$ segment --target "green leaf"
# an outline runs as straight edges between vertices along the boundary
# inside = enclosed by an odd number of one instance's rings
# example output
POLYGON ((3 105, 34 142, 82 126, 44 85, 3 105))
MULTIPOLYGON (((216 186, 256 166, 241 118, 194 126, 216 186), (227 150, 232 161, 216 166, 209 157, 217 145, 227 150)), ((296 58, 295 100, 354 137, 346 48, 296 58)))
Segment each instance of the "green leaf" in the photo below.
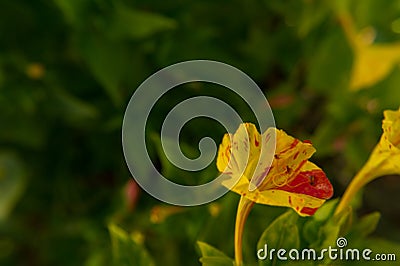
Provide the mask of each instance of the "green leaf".
POLYGON ((332 246, 336 245, 336 242, 337 238, 346 233, 352 222, 353 210, 349 207, 342 212, 337 215, 334 216, 330 219, 328 221, 321 229, 322 229, 322 235, 325 236, 323 243, 321 247, 332 246))
MULTIPOLYGON (((185 185, 199 185, 210 181, 210 172, 207 172, 207 169, 204 170, 199 172, 190 172, 190 174, 186 171, 175 166, 170 160, 178 160, 175 158, 173 158, 173 153, 170 152, 170 158, 167 157, 164 150, 171 150, 175 146, 173 140, 169 138, 165 138, 162 144, 160 134, 151 132, 150 139, 154 145, 155 151, 161 163, 162 169, 162 174, 171 181, 185 185)), ((183 142, 179 144, 179 149, 181 149, 182 153, 189 158, 196 158, 198 155, 198 151, 190 145, 183 142)), ((211 157, 206 154, 204 156, 206 159, 211 157)), ((215 167, 211 164, 208 169, 215 167)), ((207 164, 204 160, 203 166, 207 164)))
POLYGON ((176 23, 174 20, 158 14, 145 11, 132 9, 126 6, 122 5, 117 5, 111 24, 106 25, 106 30, 111 38, 120 39, 128 38, 131 39, 142 39, 150 36, 156 33, 167 30, 173 29, 176 27, 176 23))
POLYGON ((129 48, 121 43, 110 41, 103 36, 85 33, 80 39, 80 44, 81 54, 93 75, 106 91, 115 105, 119 106, 122 102, 121 85, 126 73, 131 70, 132 63, 130 60, 130 55, 129 48))
MULTIPOLYGON (((351 223, 352 217, 352 208, 349 207, 342 212, 338 215, 333 216, 324 224, 316 224, 317 228, 319 228, 318 232, 318 236, 312 244, 310 244, 310 248, 312 248, 318 251, 322 249, 330 246, 334 247, 336 246, 336 242, 338 238, 343 236, 348 229, 351 223)), ((331 262, 330 258, 325 257, 321 264, 330 264, 331 262)))
POLYGON ((203 266, 230 266, 234 265, 234 264, 233 260, 226 255, 221 251, 217 249, 206 243, 199 241, 197 241, 197 245, 200 251, 202 257, 200 258, 200 262, 201 262, 203 266))
POLYGON ((273 249, 277 250, 282 249, 288 250, 293 249, 298 249, 300 244, 300 240, 299 235, 297 224, 298 216, 294 211, 290 210, 283 214, 273 221, 263 233, 257 245, 257 251, 263 248, 265 253, 266 251, 267 259, 259 261, 259 265, 267 266, 268 265, 285 265, 286 261, 277 259, 276 254, 271 258, 269 256, 269 252, 273 249))
POLYGON ((322 205, 312 217, 307 221, 305 223, 303 227, 303 233, 302 231, 303 236, 308 243, 313 243, 319 239, 320 238, 319 233, 320 227, 332 216, 336 206, 338 203, 338 199, 334 199, 328 201, 322 205))
POLYGON ((358 238, 364 237, 374 232, 379 222, 381 216, 379 212, 374 212, 369 214, 362 217, 353 227, 350 234, 353 235, 358 238))
POLYGON ((217 257, 221 257, 230 258, 221 251, 210 245, 206 243, 201 241, 197 241, 197 246, 198 246, 202 256, 204 257, 208 256, 213 257, 213 256, 217 257))
POLYGON ((11 153, 6 153, 4 152, 0 154, 0 221, 6 219, 15 205, 17 201, 21 196, 26 184, 26 172, 23 164, 17 156, 11 153))
POLYGON ((95 106, 80 99, 67 92, 66 90, 60 89, 56 89, 54 95, 55 105, 57 106, 57 110, 60 110, 65 119, 68 121, 75 123, 78 121, 83 121, 85 122, 92 119, 96 118, 98 115, 98 111, 95 106))
POLYGON ((6 78, 2 65, 0 63, 0 89, 2 88, 4 81, 5 83, 6 78))
POLYGON ((155 265, 145 248, 126 232, 115 224, 110 224, 108 227, 111 237, 113 257, 115 265, 149 266, 153 266, 155 265))
POLYGON ((312 217, 314 219, 320 221, 325 221, 332 216, 333 213, 338 203, 339 199, 337 198, 335 199, 333 199, 326 202, 320 207, 312 217))
POLYGON ((321 39, 317 48, 313 45, 309 47, 312 56, 310 58, 310 66, 308 78, 308 85, 318 92, 321 92, 333 94, 341 89, 346 87, 351 67, 352 53, 350 47, 348 47, 345 37, 341 31, 337 29, 332 29, 329 35, 325 39, 321 39), (334 76, 330 75, 335 72, 334 76))
MULTIPOLYGON (((371 249, 375 253, 384 253, 389 254, 387 253, 392 253, 396 254, 396 258, 400 258, 400 243, 378 238, 370 238, 366 240, 365 239, 364 246, 371 249)), ((398 265, 398 264, 399 263, 395 264, 398 265)))
POLYGON ((400 256, 400 243, 378 238, 368 238, 360 240, 355 243, 351 242, 349 243, 352 244, 352 248, 356 248, 360 251, 360 255, 365 249, 370 249, 371 253, 369 256, 371 260, 365 260, 355 261, 351 265, 381 265, 395 266, 399 265, 398 263, 398 259, 400 256), (376 262, 375 257, 378 253, 380 257, 384 253, 387 259, 386 261, 376 262), (394 254, 395 258, 390 259, 389 260, 389 256, 393 256, 394 254))
POLYGON ((78 24, 82 21, 82 17, 84 14, 85 9, 87 8, 88 2, 89 1, 71 0, 54 0, 54 2, 58 7, 64 15, 67 22, 74 26, 78 26, 78 24))
POLYGON ((201 259, 200 257, 200 262, 201 262, 203 266, 233 266, 234 264, 233 260, 229 259, 231 258, 215 257, 202 257, 201 259))
POLYGON ((318 1, 314 2, 307 2, 303 4, 303 7, 301 13, 301 17, 298 21, 299 25, 298 26, 298 32, 301 38, 302 37, 306 37, 309 33, 311 31, 316 27, 322 24, 322 21, 326 18, 330 11, 328 6, 322 1, 318 1))

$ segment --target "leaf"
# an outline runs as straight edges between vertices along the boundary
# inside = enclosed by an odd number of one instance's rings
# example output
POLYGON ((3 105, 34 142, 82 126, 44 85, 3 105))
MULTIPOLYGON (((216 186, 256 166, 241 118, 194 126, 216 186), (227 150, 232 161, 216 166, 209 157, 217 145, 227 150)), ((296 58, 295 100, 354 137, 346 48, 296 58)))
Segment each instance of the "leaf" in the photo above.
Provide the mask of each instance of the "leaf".
POLYGON ((335 199, 333 199, 326 202, 319 208, 313 216, 313 219, 320 221, 325 221, 331 217, 338 203, 339 199, 337 198, 335 199))
POLYGON ((231 259, 227 258, 217 257, 202 257, 201 259, 200 257, 200 262, 201 262, 203 266, 230 266, 234 265, 234 263, 231 259))
MULTIPOLYGON (((316 225, 319 227, 318 236, 314 243, 310 244, 310 248, 312 248, 318 251, 322 249, 330 246, 334 247, 336 246, 336 242, 338 238, 344 235, 351 223, 352 217, 352 209, 349 207, 337 215, 333 216, 323 225, 316 225)), ((329 258, 325 257, 322 264, 328 264, 332 261, 329 258)))
MULTIPOLYGON (((162 174, 170 180, 184 185, 198 185, 206 183, 210 181, 210 172, 207 172, 206 169, 201 171, 195 172, 191 172, 189 176, 187 170, 181 169, 172 163, 170 160, 177 160, 173 152, 169 152, 169 157, 166 156, 165 150, 175 147, 174 142, 171 138, 166 137, 163 139, 164 143, 161 143, 161 138, 158 133, 152 132, 150 135, 150 139, 153 144, 154 150, 161 164, 162 174), (202 174, 206 175, 203 178, 202 174)), ((198 156, 198 152, 195 148, 183 142, 179 144, 179 148, 183 154, 189 158, 195 158, 198 156)), ((205 159, 212 157, 213 156, 205 153, 205 159)), ((211 175, 216 174, 213 171, 211 175)), ((207 165, 204 162, 203 165, 207 165)))
POLYGON ((6 79, 5 73, 4 72, 3 67, 0 63, 0 87, 1 89, 6 79))
POLYGON ((329 9, 327 5, 322 1, 317 1, 313 2, 312 1, 308 2, 304 2, 303 7, 301 14, 301 17, 298 21, 299 25, 298 26, 298 32, 301 38, 302 37, 306 37, 309 33, 311 31, 316 27, 321 24, 322 20, 326 18, 329 13, 329 9))
POLYGON ((374 232, 379 222, 381 216, 379 212, 373 212, 373 213, 363 216, 353 227, 350 233, 352 236, 353 234, 355 238, 361 238, 366 236, 374 232))
POLYGON ((312 217, 304 224, 303 229, 303 236, 306 240, 309 243, 313 243, 319 239, 320 238, 319 233, 320 227, 324 225, 328 219, 332 216, 338 202, 338 199, 334 199, 328 201, 322 205, 312 217))
POLYGON ((310 66, 308 78, 308 85, 316 91, 324 95, 335 94, 343 88, 347 84, 349 77, 349 72, 351 69, 352 52, 350 47, 345 41, 345 36, 335 28, 324 39, 320 40, 317 47, 313 46, 309 47, 310 59, 310 66), (331 74, 335 72, 335 76, 331 74))
POLYGON ((87 7, 88 2, 86 1, 74 0, 54 0, 54 2, 62 12, 66 18, 67 22, 74 26, 78 26, 82 19, 82 17, 84 13, 83 12, 87 7))
MULTIPOLYGON (((269 255, 269 250, 273 249, 277 250, 282 249, 288 250, 293 249, 299 249, 300 241, 299 234, 297 225, 298 215, 294 212, 290 210, 280 216, 271 223, 263 233, 257 245, 257 253, 262 249, 268 253, 264 255, 269 255)), ((277 260, 276 255, 271 258, 268 256, 264 260, 260 259, 259 264, 264 266, 271 265, 285 265, 286 261, 282 260, 277 260)))
POLYGON ((394 266, 398 266, 398 259, 400 255, 400 243, 395 242, 388 240, 377 238, 372 238, 362 239, 362 241, 359 241, 353 245, 355 249, 356 248, 360 250, 360 254, 364 249, 369 249, 372 251, 369 256, 371 260, 370 261, 364 260, 360 260, 361 263, 354 265, 381 265, 375 261, 374 262, 376 254, 385 254, 386 258, 394 254, 395 258, 385 260, 383 265, 394 266))
POLYGON ((221 251, 217 249, 206 243, 199 241, 197 241, 197 245, 199 249, 202 256, 200 260, 203 266, 230 266, 234 265, 234 264, 233 260, 226 255, 221 251))
POLYGON ((176 26, 175 20, 166 17, 158 14, 145 11, 141 10, 132 9, 126 6, 122 5, 117 5, 110 25, 107 25, 106 31, 111 38, 120 39, 128 38, 131 39, 142 39, 150 36, 154 34, 162 31, 174 29, 176 26))
POLYGON ((76 97, 69 93, 65 90, 61 89, 56 89, 54 95, 55 105, 57 106, 57 110, 60 110, 62 114, 66 120, 74 123, 78 121, 87 121, 96 118, 98 115, 98 111, 96 107, 76 97))
MULTIPOLYGON (((383 81, 378 83, 374 86, 369 89, 370 99, 376 99, 377 104, 381 106, 385 106, 385 108, 389 108, 393 109, 398 107, 399 103, 398 99, 400 99, 400 90, 398 89, 398 85, 400 82, 400 68, 396 66, 389 76, 383 81)), ((379 112, 378 107, 374 112, 379 112)))
POLYGON ((23 164, 17 156, 11 153, 2 152, 0 155, 0 221, 5 220, 8 216, 22 194, 26 184, 26 172, 23 164))
POLYGON ((198 246, 202 256, 223 257, 228 258, 230 258, 226 255, 221 251, 210 245, 206 243, 201 241, 197 241, 197 246, 198 246))
POLYGON ((120 89, 121 83, 127 71, 129 71, 132 64, 129 57, 129 49, 124 44, 108 40, 103 36, 85 33, 80 37, 80 46, 81 54, 93 75, 106 91, 115 105, 119 106, 122 102, 122 97, 120 89))
POLYGON ((115 265, 121 265, 144 266, 153 266, 155 265, 153 261, 144 247, 140 244, 135 241, 133 237, 126 232, 115 224, 110 224, 108 227, 110 233, 112 245, 112 250, 114 262, 115 265))

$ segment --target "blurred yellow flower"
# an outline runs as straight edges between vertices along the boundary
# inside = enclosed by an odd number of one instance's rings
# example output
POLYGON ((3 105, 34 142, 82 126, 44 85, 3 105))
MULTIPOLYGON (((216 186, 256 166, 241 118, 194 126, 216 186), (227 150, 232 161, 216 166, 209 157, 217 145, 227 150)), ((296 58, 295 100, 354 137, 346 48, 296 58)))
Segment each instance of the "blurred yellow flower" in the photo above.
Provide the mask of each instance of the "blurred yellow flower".
POLYGON ((342 199, 336 210, 336 213, 340 213, 343 209, 347 207, 354 196, 359 190, 361 188, 374 179, 381 176, 395 174, 400 174, 400 107, 397 111, 388 110, 384 111, 384 119, 382 124, 383 132, 379 142, 374 149, 365 165, 363 167, 357 174, 351 182, 342 198, 342 199))
POLYGON ((28 65, 26 69, 26 73, 29 78, 37 80, 43 78, 45 74, 45 67, 40 63, 32 63, 28 65))
POLYGON ((333 192, 332 186, 322 170, 308 160, 315 151, 311 143, 307 142, 302 142, 288 135, 284 131, 273 128, 269 128, 264 134, 260 135, 253 124, 247 123, 240 125, 235 134, 225 134, 219 149, 217 161, 219 171, 233 177, 222 184, 253 202, 269 205, 291 207, 301 216, 311 215, 328 199, 332 196, 333 192), (268 155, 275 149, 273 161, 269 160, 268 155), (276 136, 276 145, 271 141, 276 136), (238 183, 232 183, 239 178, 238 183), (263 145, 263 152, 260 151, 263 145))
POLYGON ((400 42, 385 43, 379 44, 374 44, 375 35, 375 31, 372 27, 368 27, 361 31, 357 32, 351 17, 347 12, 341 12, 337 15, 341 23, 347 38, 353 50, 354 56, 353 66, 349 86, 351 90, 358 90, 373 85, 382 80, 400 63, 400 42))

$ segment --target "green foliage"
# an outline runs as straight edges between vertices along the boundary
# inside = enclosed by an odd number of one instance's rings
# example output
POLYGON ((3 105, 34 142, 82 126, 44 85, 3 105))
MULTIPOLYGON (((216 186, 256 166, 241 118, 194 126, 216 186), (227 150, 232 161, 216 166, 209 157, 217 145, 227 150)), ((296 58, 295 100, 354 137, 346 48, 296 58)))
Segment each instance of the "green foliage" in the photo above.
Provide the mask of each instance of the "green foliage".
MULTIPOLYGON (((264 248, 264 244, 277 250, 281 249, 285 249, 287 250, 299 248, 300 242, 299 231, 297 226, 298 214, 290 210, 280 216, 271 223, 263 233, 257 245, 257 250, 264 248)), ((273 265, 284 265, 288 262, 284 261, 280 261, 275 257, 271 261, 269 258, 265 260, 260 260, 260 265, 266 266, 273 265)), ((268 257, 270 251, 267 249, 267 254, 263 254, 268 257)))
MULTIPOLYGON (((233 236, 237 196, 228 194, 211 205, 172 210, 149 196, 137 186, 126 184, 131 177, 124 161, 121 146, 121 124, 127 102, 137 86, 157 70, 174 63, 192 59, 212 59, 231 64, 245 72, 258 83, 270 102, 278 127, 301 139, 311 139, 317 150, 315 162, 324 169, 335 187, 335 197, 341 196, 346 184, 364 163, 379 138, 382 109, 398 109, 400 97, 398 61, 378 82, 357 91, 351 91, 349 85, 355 60, 355 53, 338 18, 338 11, 347 11, 353 19, 357 33, 369 28, 375 29, 374 44, 394 44, 400 40, 398 25, 400 14, 399 1, 359 1, 351 0, 329 1, 183 1, 71 0, 35 1, 2 1, 0 13, 0 265, 111 265, 113 261, 117 265, 196 265, 198 261, 195 245, 197 240, 212 243, 230 257, 224 256, 206 244, 199 242, 203 265, 231 265, 233 255, 233 236), (142 238, 138 243, 128 232, 139 232, 142 238)), ((337 236, 346 236, 351 244, 383 253, 398 252, 400 240, 397 201, 382 196, 374 203, 380 206, 392 206, 380 215, 370 210, 378 211, 370 201, 361 199, 357 210, 349 210, 339 217, 331 218, 337 201, 329 201, 311 218, 296 218, 289 212, 282 215, 283 208, 260 206, 253 209, 246 226, 243 247, 245 260, 255 264, 256 244, 263 232, 263 242, 276 245, 322 248, 335 242, 337 236), (291 235, 280 242, 278 236, 291 235)), ((182 86, 165 95, 155 107, 147 128, 149 153, 157 168, 171 180, 185 184, 206 183, 218 174, 214 164, 197 173, 189 173, 175 168, 167 161, 159 143, 160 129, 165 116, 174 104, 193 96, 206 95, 218 98, 236 108, 245 121, 256 122, 250 109, 238 96, 218 86, 200 83, 182 86)), ((181 138, 184 153, 191 157, 198 156, 197 140, 208 134, 218 144, 226 130, 215 122, 205 119, 196 119, 185 125, 181 138)), ((383 185, 400 188, 399 183, 385 180, 384 184, 371 183, 384 196, 383 185)), ((375 64, 366 66, 374 70, 375 64)))
MULTIPOLYGON (((269 224, 259 239, 256 250, 261 253, 257 255, 263 259, 260 259, 258 265, 330 265, 356 265, 373 264, 373 261, 357 260, 338 260, 332 261, 326 252, 323 260, 319 258, 322 249, 330 247, 338 249, 336 240, 340 237, 345 237, 349 244, 344 247, 351 249, 357 249, 361 252, 365 249, 371 249, 374 254, 394 254, 397 258, 399 255, 397 248, 398 244, 383 239, 379 239, 370 236, 375 230, 380 218, 380 214, 376 212, 365 215, 360 218, 356 218, 355 214, 350 208, 338 215, 334 216, 334 211, 339 200, 335 199, 329 201, 318 210, 313 217, 305 218, 300 218, 294 211, 290 210, 282 214, 269 224), (291 249, 296 249, 301 253, 305 249, 314 249, 316 252, 316 260, 304 260, 300 258, 299 260, 292 260, 288 254, 291 249), (276 256, 279 249, 283 249, 287 252, 282 255, 288 260, 281 260, 276 256)), ((200 250, 202 265, 232 265, 232 260, 219 250, 203 242, 198 242, 198 246, 200 250)), ((387 261, 388 265, 395 265, 395 261, 387 261)), ((256 265, 246 263, 246 257, 243 265, 256 265)))
POLYGON ((113 255, 114 263, 116 265, 130 265, 147 266, 151 266, 155 265, 154 263, 145 249, 145 248, 135 241, 134 237, 129 235, 115 224, 110 224, 108 228, 109 228, 111 238, 113 255))
POLYGON ((201 262, 203 266, 230 266, 234 265, 234 261, 227 256, 222 252, 215 248, 203 242, 199 241, 198 240, 197 244, 201 254, 200 262, 201 262))
POLYGON ((4 152, 0 154, 0 222, 5 220, 13 208, 24 189, 26 180, 26 171, 24 166, 20 159, 14 154, 4 152))

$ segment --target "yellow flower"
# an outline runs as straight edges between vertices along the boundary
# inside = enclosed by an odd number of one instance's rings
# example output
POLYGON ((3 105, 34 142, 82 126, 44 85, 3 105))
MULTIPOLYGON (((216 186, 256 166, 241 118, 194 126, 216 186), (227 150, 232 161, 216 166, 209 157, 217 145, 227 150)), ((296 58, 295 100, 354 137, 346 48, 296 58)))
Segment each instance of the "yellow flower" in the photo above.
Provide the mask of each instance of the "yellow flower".
POLYGON ((384 133, 383 140, 381 140, 383 150, 387 150, 390 152, 395 153, 399 153, 400 147, 400 108, 396 111, 388 110, 384 111, 384 118, 382 128, 383 126, 384 133))
POLYGON ((360 32, 357 32, 352 19, 348 12, 342 10, 338 12, 338 18, 343 28, 354 54, 354 59, 350 81, 350 90, 358 90, 373 85, 382 80, 392 71, 394 67, 398 65, 400 61, 400 42, 385 43, 379 44, 374 43, 375 35, 375 30, 371 27, 366 28, 360 32))
POLYGON ((400 174, 400 108, 396 111, 388 110, 384 111, 384 119, 382 124, 383 132, 379 142, 374 149, 366 163, 353 179, 344 194, 341 201, 336 210, 336 215, 347 207, 354 196, 359 190, 361 188, 371 181, 381 176, 395 174, 400 174))
POLYGON ((269 205, 291 207, 301 216, 312 215, 333 193, 333 188, 322 170, 308 160, 315 151, 311 143, 307 142, 302 142, 288 135, 284 131, 273 128, 269 128, 264 134, 260 135, 253 124, 247 123, 241 125, 235 134, 226 134, 223 139, 218 152, 217 165, 219 171, 233 177, 222 184, 253 202, 269 205), (277 146, 271 141, 275 137, 277 146), (269 156, 275 150, 274 157, 269 156), (238 182, 233 184, 237 179, 240 174, 238 182), (263 147, 263 151, 261 155, 261 147, 263 147))
POLYGON ((254 203, 258 203, 270 205, 292 207, 300 216, 312 215, 333 193, 332 186, 322 170, 308 160, 315 151, 310 142, 302 142, 288 135, 281 130, 270 128, 260 136, 254 124, 246 123, 240 125, 235 134, 225 134, 219 148, 217 160, 217 169, 232 178, 223 182, 224 186, 241 195, 236 215, 235 232, 235 265, 242 266, 242 239, 245 221, 254 203))

